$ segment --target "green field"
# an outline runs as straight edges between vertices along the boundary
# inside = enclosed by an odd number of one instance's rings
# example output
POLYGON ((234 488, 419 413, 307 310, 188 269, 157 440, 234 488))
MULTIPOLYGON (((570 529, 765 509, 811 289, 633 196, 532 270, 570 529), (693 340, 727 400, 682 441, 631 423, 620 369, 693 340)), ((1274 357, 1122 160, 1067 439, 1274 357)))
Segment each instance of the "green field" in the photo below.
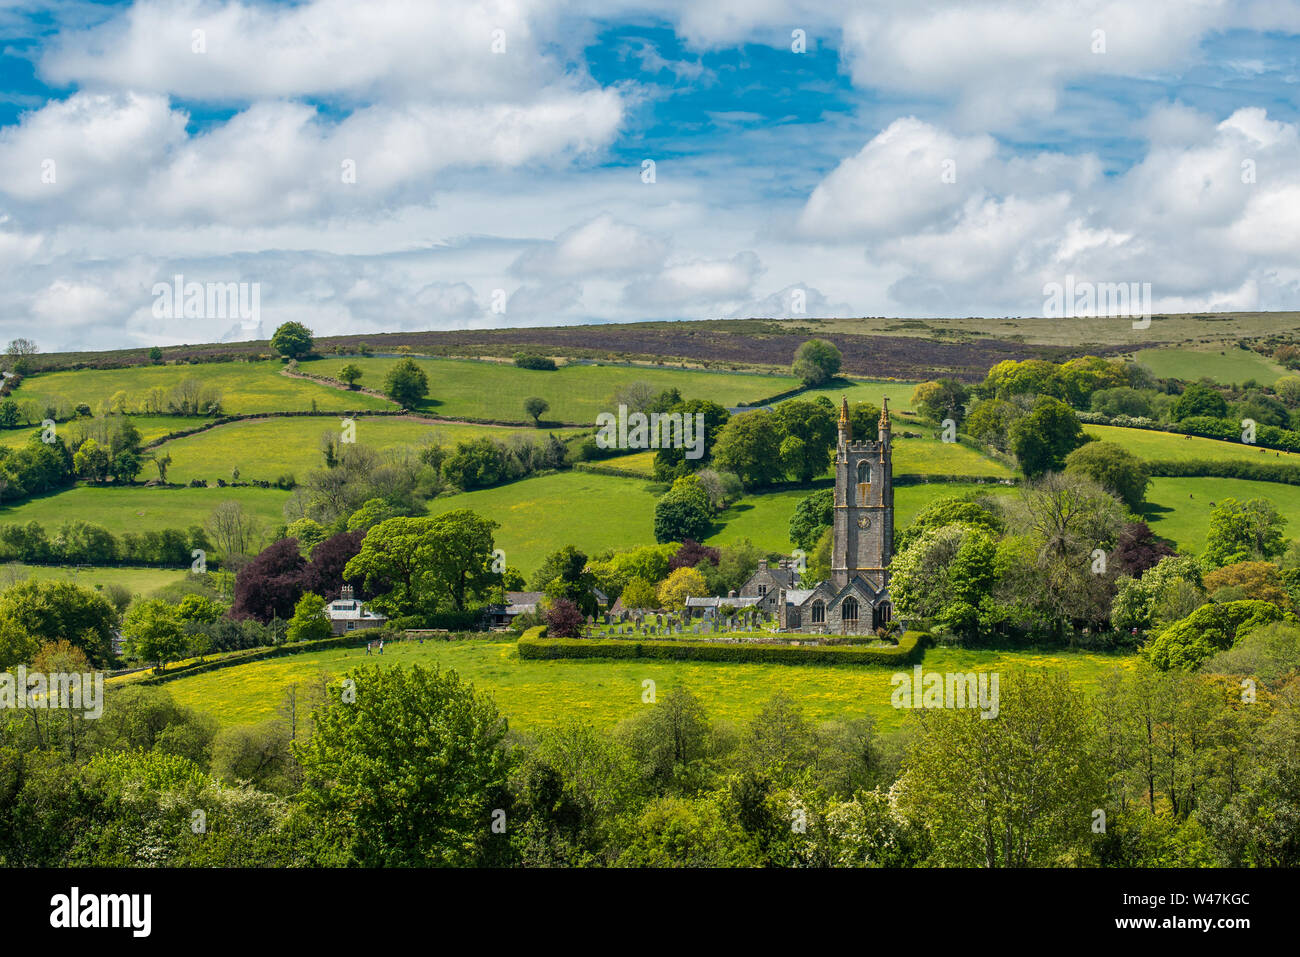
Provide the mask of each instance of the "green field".
MULTIPOLYGON (((797 387, 797 381, 790 377, 735 374, 664 368, 605 365, 568 365, 553 371, 525 370, 506 364, 485 361, 414 358, 428 374, 430 395, 418 410, 451 419, 459 417, 526 423, 531 422, 522 405, 526 398, 536 396, 547 400, 551 407, 542 420, 593 426, 598 412, 618 412, 610 400, 617 388, 644 381, 659 390, 677 387, 684 398, 706 399, 730 406, 763 398, 797 387)), ((385 376, 399 358, 352 358, 324 359, 300 364, 303 372, 333 377, 346 364, 353 364, 364 370, 359 385, 380 390, 385 376)))
MULTIPOLYGON (((513 641, 468 640, 448 642, 396 642, 388 645, 382 658, 370 656, 373 663, 438 665, 450 668, 493 697, 514 728, 530 730, 552 726, 571 718, 584 718, 607 727, 641 710, 642 681, 654 680, 659 694, 683 685, 701 697, 712 720, 740 723, 752 717, 779 689, 797 700, 813 720, 872 716, 884 730, 901 726, 906 714, 890 706, 892 668, 871 665, 837 666, 658 661, 520 661, 513 641)), ((226 668, 168 682, 164 686, 180 704, 212 714, 224 725, 247 724, 274 716, 284 688, 296 682, 307 683, 324 671, 334 676, 367 661, 364 647, 291 655, 226 668)), ((1017 668, 1064 666, 1081 686, 1091 686, 1111 668, 1130 666, 1131 657, 1063 652, 1052 654, 941 649, 926 652, 924 669, 944 672, 995 671, 1004 674, 1017 668)))
POLYGON ((1300 454, 1266 449, 1257 446, 1165 432, 1088 424, 1084 426, 1085 431, 1104 441, 1117 443, 1139 458, 1148 461, 1158 460, 1180 462, 1195 460, 1264 462, 1300 465, 1300 454))
POLYGON ((98 487, 79 486, 56 494, 35 498, 0 509, 0 524, 40 522, 51 535, 65 522, 78 519, 100 525, 115 534, 202 525, 216 506, 225 501, 235 500, 259 520, 267 531, 284 522, 283 506, 291 493, 277 489, 233 488, 174 489, 135 487, 98 487))
POLYGON ((567 471, 531 478, 502 486, 438 498, 429 503, 431 515, 454 509, 468 508, 501 524, 495 533, 496 544, 506 552, 506 562, 529 575, 547 555, 565 544, 573 544, 590 555, 607 548, 653 544, 653 512, 656 496, 642 480, 574 471, 567 471))
POLYGON ((0 566, 0 589, 26 579, 67 581, 84 587, 99 588, 110 584, 124 586, 135 595, 148 595, 163 587, 183 580, 188 574, 189 569, 174 569, 147 567, 84 567, 79 569, 72 566, 34 566, 14 562, 0 566))
MULTIPOLYGON (((743 498, 719 516, 720 529, 707 539, 710 545, 733 544, 745 538, 770 551, 789 553, 794 547, 788 540, 789 521, 799 501, 810 494, 809 490, 790 490, 743 498)), ((895 528, 901 531, 910 523, 920 509, 936 498, 954 496, 977 489, 993 494, 1014 494, 1014 488, 995 484, 957 483, 935 483, 895 487, 895 528)))
POLYGON ((1011 467, 964 445, 956 443, 946 443, 928 434, 925 438, 895 438, 893 442, 893 472, 895 476, 910 474, 933 475, 966 475, 977 478, 1012 478, 1016 473, 1011 467))
MULTIPOLYGON (((142 442, 146 444, 171 432, 194 426, 203 420, 170 416, 155 416, 133 415, 128 417, 141 435, 142 442)), ((26 444, 34 436, 39 436, 42 430, 39 425, 0 430, 0 445, 16 447, 26 444)), ((56 424, 56 432, 66 438, 70 438, 89 425, 92 420, 76 420, 56 424)))
MULTIPOLYGON (((159 449, 172 457, 168 481, 187 484, 193 478, 230 480, 233 468, 238 467, 242 481, 255 479, 274 481, 287 471, 301 480, 312 470, 323 466, 321 444, 323 433, 339 438, 343 420, 337 417, 297 417, 245 420, 215 427, 210 430, 164 443, 159 449)), ((485 435, 505 441, 512 436, 545 437, 547 430, 425 422, 414 418, 387 416, 355 417, 355 442, 381 450, 435 442, 444 446, 485 435)), ((574 435, 574 429, 557 429, 557 436, 574 435)))
MULTIPOLYGON (((574 544, 589 555, 611 547, 628 547, 653 543, 653 512, 657 497, 649 483, 637 479, 572 471, 531 478, 504 486, 440 498, 430 503, 431 513, 466 507, 501 524, 495 535, 497 544, 507 553, 507 562, 529 575, 548 554, 564 544, 574 544)), ((811 491, 802 489, 743 497, 722 514, 707 544, 732 544, 746 537, 769 552, 788 553, 793 547, 788 540, 788 523, 796 504, 811 491)), ((958 483, 935 483, 898 487, 895 491, 896 523, 901 530, 929 500, 978 488, 994 493, 1010 493, 1007 486, 958 483)))
POLYGON ((358 392, 349 392, 308 380, 291 378, 281 374, 282 366, 277 362, 222 362, 197 364, 137 366, 123 369, 62 371, 35 374, 26 378, 13 396, 18 400, 34 400, 40 405, 52 404, 70 409, 84 402, 98 415, 101 403, 106 403, 119 391, 126 393, 128 410, 141 409, 145 395, 155 386, 170 391, 183 380, 194 377, 222 391, 223 411, 229 414, 287 411, 311 411, 314 405, 321 410, 372 410, 393 409, 393 403, 358 392))
POLYGON ((1164 378, 1177 378, 1189 381, 1207 378, 1222 384, 1241 383, 1252 379, 1264 385, 1270 385, 1287 372, 1280 365, 1252 351, 1228 347, 1203 351, 1189 348, 1163 348, 1147 349, 1137 352, 1135 358, 1158 376, 1164 378))
POLYGON ((1153 478, 1142 514, 1154 533, 1178 544, 1180 550, 1195 553, 1204 548, 1211 512, 1211 504, 1231 497, 1242 501, 1254 498, 1269 500, 1290 523, 1284 530, 1285 537, 1293 537, 1300 533, 1300 486, 1227 478, 1158 478, 1153 478))

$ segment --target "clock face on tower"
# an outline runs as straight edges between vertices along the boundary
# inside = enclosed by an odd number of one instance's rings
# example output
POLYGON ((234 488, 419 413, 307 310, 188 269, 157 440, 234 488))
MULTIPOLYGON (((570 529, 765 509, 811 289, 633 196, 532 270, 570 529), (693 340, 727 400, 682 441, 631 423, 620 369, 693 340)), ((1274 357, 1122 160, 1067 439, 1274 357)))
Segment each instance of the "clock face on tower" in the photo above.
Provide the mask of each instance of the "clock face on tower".
POLYGON ((871 522, 869 517, 865 515, 859 518, 858 523, 859 528, 866 529, 870 527, 871 522))

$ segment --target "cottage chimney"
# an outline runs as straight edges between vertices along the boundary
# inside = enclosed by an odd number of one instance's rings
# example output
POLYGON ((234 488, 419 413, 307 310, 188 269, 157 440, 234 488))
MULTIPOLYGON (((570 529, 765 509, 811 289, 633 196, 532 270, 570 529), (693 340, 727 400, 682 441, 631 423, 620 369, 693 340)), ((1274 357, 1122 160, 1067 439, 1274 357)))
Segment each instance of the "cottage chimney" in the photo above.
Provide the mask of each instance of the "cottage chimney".
POLYGON ((734 598, 738 597, 736 589, 733 589, 728 592, 728 598, 734 598))
POLYGON ((340 598, 343 600, 353 600, 353 587, 350 585, 343 585, 341 589, 340 598))
POLYGON ((758 570, 768 570, 768 561, 765 559, 758 562, 758 570))

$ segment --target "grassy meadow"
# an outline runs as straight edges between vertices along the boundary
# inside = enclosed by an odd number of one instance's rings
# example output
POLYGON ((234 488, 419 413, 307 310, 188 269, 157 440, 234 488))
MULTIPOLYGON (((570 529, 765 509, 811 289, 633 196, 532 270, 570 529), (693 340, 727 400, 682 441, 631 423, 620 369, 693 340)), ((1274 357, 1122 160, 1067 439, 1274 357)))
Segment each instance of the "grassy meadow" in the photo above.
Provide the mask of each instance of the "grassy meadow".
POLYGON ((178 569, 147 567, 102 567, 40 566, 15 563, 0 564, 0 589, 28 579, 65 581, 85 587, 98 589, 110 584, 124 586, 134 595, 149 595, 161 588, 182 581, 188 574, 188 568, 178 569))
POLYGON ((119 392, 125 392, 128 410, 142 409, 145 396, 152 388, 161 388, 169 392, 184 379, 195 378, 222 391, 222 409, 229 414, 250 414, 259 412, 329 410, 381 410, 394 408, 393 402, 358 392, 348 392, 313 381, 281 375, 283 367, 279 362, 222 362, 218 363, 137 366, 124 369, 59 371, 35 374, 26 378, 13 396, 17 399, 72 407, 85 403, 96 413, 119 392))
POLYGON ((91 487, 82 485, 54 494, 30 499, 15 505, 0 508, 0 524, 39 522, 50 535, 66 521, 78 519, 100 525, 115 534, 202 525, 215 507, 225 501, 237 501, 268 530, 284 522, 283 507, 291 493, 276 489, 240 488, 195 488, 173 489, 137 487, 91 487))
POLYGON ((1196 553, 1204 548, 1211 512, 1211 504, 1231 497, 1241 501, 1261 497, 1271 502, 1283 516, 1291 519, 1283 534, 1289 537, 1300 535, 1300 524, 1294 520, 1300 513, 1300 486, 1227 478, 1158 478, 1153 478, 1142 515, 1156 535, 1175 541, 1181 551, 1196 553))
MULTIPOLYGON (((326 432, 338 439, 342 420, 333 416, 243 420, 215 427, 206 431, 164 443, 158 450, 172 457, 168 481, 186 483, 196 478, 212 481, 218 478, 230 480, 233 469, 238 467, 242 481, 255 479, 273 481, 287 471, 302 481, 311 470, 322 467, 321 440, 326 432)), ((354 418, 356 443, 382 450, 431 444, 451 446, 460 441, 486 436, 506 440, 515 435, 530 437, 545 436, 548 430, 426 422, 413 417, 376 416, 354 418)), ((550 430, 561 436, 572 435, 575 429, 550 430)))
POLYGON ((1207 378, 1221 384, 1239 384, 1252 379, 1264 385, 1270 385, 1287 372, 1283 367, 1253 351, 1236 348, 1220 343, 1217 348, 1195 349, 1189 347, 1144 349, 1137 352, 1134 357, 1158 376, 1165 378, 1178 378, 1190 381, 1207 378))
MULTIPOLYGON (((542 420, 592 426, 600 412, 618 412, 610 401, 617 389, 642 381, 659 390, 677 387, 684 398, 710 400, 729 407, 793 389, 799 384, 793 377, 724 373, 657 367, 573 364, 549 371, 519 369, 509 364, 481 361, 411 357, 428 373, 429 395, 417 410, 444 418, 465 417, 532 424, 523 407, 524 399, 535 396, 547 400, 551 407, 542 420)), ((385 375, 400 359, 388 357, 349 357, 317 360, 300 364, 304 372, 334 377, 344 365, 353 364, 364 371, 359 386, 381 389, 385 375)))
MULTIPOLYGON (((366 656, 364 647, 291 655, 231 667, 168 682, 164 686, 180 704, 212 714, 224 725, 250 724, 274 716, 287 685, 310 682, 323 672, 333 676, 365 663, 449 667, 493 697, 514 728, 531 732, 574 718, 586 719, 599 726, 611 726, 641 710, 642 681, 654 680, 659 694, 683 685, 701 697, 712 720, 740 723, 752 718, 778 690, 792 696, 813 720, 872 717, 882 729, 898 728, 906 719, 906 712, 893 709, 890 702, 892 668, 873 665, 810 665, 645 661, 520 661, 513 641, 476 639, 459 641, 394 642, 387 645, 383 656, 366 656)), ((1091 687, 1111 668, 1131 666, 1132 659, 1126 656, 1064 652, 1046 653, 985 651, 939 648, 926 651, 924 669, 945 672, 996 671, 1004 674, 1018 668, 1064 667, 1081 687, 1091 687)))
POLYGON ((1139 458, 1148 461, 1160 460, 1178 462, 1197 460, 1266 462, 1300 465, 1300 454, 1261 448, 1257 446, 1165 432, 1087 424, 1083 427, 1085 431, 1101 440, 1118 444, 1139 458))

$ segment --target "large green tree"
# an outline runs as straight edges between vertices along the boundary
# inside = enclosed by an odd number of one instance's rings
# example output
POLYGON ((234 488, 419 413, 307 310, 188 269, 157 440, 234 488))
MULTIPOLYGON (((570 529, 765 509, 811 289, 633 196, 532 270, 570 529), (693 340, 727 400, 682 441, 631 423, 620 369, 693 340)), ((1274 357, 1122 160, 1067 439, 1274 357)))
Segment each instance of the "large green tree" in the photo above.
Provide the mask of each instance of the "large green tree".
POLYGON ((1151 477, 1143 462, 1117 442, 1090 442, 1074 450, 1065 458, 1066 472, 1087 476, 1119 497, 1122 502, 1131 509, 1137 509, 1143 502, 1151 477))
POLYGON ((108 600, 96 591, 67 582, 54 580, 46 581, 28 580, 10 587, 0 594, 0 620, 12 621, 32 637, 42 642, 55 642, 63 638, 82 650, 93 665, 102 666, 112 659, 113 630, 118 623, 118 612, 108 600))
POLYGON ((313 332, 300 322, 287 322, 280 325, 275 331, 271 339, 271 345, 280 355, 295 359, 300 358, 310 353, 313 346, 313 332))
POLYGON ((720 431, 714 450, 714 459, 717 466, 736 474, 746 487, 758 487, 772 483, 780 479, 784 471, 781 461, 781 431, 773 413, 763 410, 756 410, 733 416, 720 431))
POLYGON ((834 344, 826 340, 814 338, 806 341, 800 345, 796 352, 792 367, 792 373, 801 380, 804 385, 809 387, 822 385, 839 373, 842 363, 842 354, 834 344))
POLYGON ((1005 867, 1051 866, 1089 846, 1094 809, 1104 805, 1104 776, 1091 747, 1093 715, 1088 700, 1072 686, 1064 672, 1041 671, 1000 675, 997 718, 986 719, 973 708, 941 708, 920 712, 920 734, 897 787, 903 817, 923 825, 933 842, 934 863, 946 866, 1005 867))
POLYGON ((1203 558, 1207 565, 1217 567, 1253 560, 1270 560, 1282 554, 1286 546, 1282 531, 1289 522, 1271 502, 1263 498, 1255 498, 1242 502, 1230 497, 1218 502, 1212 510, 1203 558))
POLYGON ((315 712, 315 729, 310 738, 292 745, 305 777, 300 799, 336 863, 369 866, 473 866, 492 862, 492 844, 505 844, 506 835, 493 832, 494 818, 508 829, 506 790, 508 759, 501 743, 507 727, 490 698, 476 694, 455 672, 412 666, 408 668, 363 667, 348 673, 342 682, 331 686, 328 706, 315 712))
POLYGON ((429 389, 427 373, 411 358, 405 358, 398 361, 389 371, 384 380, 384 390, 387 395, 406 408, 412 408, 428 394, 429 389))
POLYGON ((785 468, 787 476, 798 482, 806 483, 824 473, 829 467, 837 436, 837 421, 834 405, 822 395, 818 400, 792 400, 779 404, 773 413, 782 436, 780 448, 781 465, 785 468))
POLYGON ((1010 429, 1010 447, 1026 477, 1033 478, 1050 471, 1059 471, 1064 467, 1066 456, 1085 442, 1086 437, 1075 413, 1064 401, 1047 396, 1040 396, 1027 414, 1018 420, 1010 429))
POLYGON ((498 578, 491 569, 496 524, 464 508, 432 517, 389 519, 369 529, 358 554, 345 565, 344 579, 362 579, 369 591, 378 593, 373 603, 391 616, 431 614, 439 610, 463 611, 472 598, 486 595, 498 578))

